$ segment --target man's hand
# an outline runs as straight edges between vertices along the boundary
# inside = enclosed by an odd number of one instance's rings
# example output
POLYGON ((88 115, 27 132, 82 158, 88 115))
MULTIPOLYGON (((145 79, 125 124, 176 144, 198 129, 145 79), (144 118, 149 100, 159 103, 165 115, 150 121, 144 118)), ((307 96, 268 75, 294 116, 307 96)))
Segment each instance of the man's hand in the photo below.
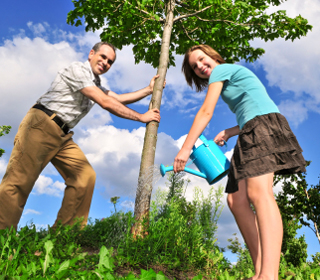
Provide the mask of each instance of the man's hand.
POLYGON ((140 121, 144 123, 147 123, 151 121, 155 121, 160 122, 160 113, 159 109, 155 108, 153 109, 152 109, 143 114, 142 113, 141 119, 140 121))
MULTIPOLYGON (((149 85, 150 93, 150 94, 153 93, 153 90, 155 82, 156 79, 159 78, 159 74, 157 75, 155 75, 151 80, 149 85)), ((166 82, 166 78, 164 81, 163 88, 165 88, 166 82)))

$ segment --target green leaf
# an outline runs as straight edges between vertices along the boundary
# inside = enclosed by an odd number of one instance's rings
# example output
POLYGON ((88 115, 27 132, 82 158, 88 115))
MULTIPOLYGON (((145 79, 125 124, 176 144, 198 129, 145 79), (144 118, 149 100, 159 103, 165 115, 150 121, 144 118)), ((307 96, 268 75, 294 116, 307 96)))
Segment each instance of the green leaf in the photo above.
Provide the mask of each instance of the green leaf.
POLYGON ((141 275, 140 279, 143 280, 151 280, 155 278, 156 277, 156 273, 152 270, 154 269, 151 269, 148 271, 141 269, 141 275))
POLYGON ((63 262, 60 266, 57 271, 58 273, 64 270, 68 269, 68 268, 70 265, 70 260, 67 260, 63 262))
POLYGON ((45 259, 43 263, 43 274, 44 276, 48 267, 51 262, 51 252, 53 248, 53 242, 50 240, 48 240, 44 245, 46 252, 45 259))
POLYGON ((105 246, 102 246, 100 250, 99 255, 100 256, 99 261, 98 267, 101 271, 104 267, 105 268, 112 271, 113 267, 114 267, 112 257, 111 259, 110 254, 109 252, 105 246))

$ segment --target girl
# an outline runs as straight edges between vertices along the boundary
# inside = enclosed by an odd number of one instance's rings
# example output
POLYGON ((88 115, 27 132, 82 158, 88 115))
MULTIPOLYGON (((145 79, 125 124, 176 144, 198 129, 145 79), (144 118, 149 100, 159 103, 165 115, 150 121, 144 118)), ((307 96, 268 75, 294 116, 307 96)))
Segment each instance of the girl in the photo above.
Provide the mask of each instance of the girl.
POLYGON ((278 108, 269 97, 264 87, 257 77, 249 70, 243 66, 225 63, 224 59, 213 49, 206 45, 198 45, 189 49, 185 55, 182 67, 187 83, 191 86, 195 85, 197 92, 209 87, 204 102, 197 114, 187 137, 174 162, 174 172, 182 171, 190 155, 192 147, 211 119, 217 102, 220 95, 236 115, 238 125, 221 131, 213 140, 220 146, 232 136, 239 135, 231 162, 226 191, 228 193, 227 202, 248 247, 255 267, 255 274, 250 280, 277 280, 279 267, 283 232, 281 216, 273 194, 273 174, 290 174, 305 171, 305 161, 302 155, 302 151, 286 120, 279 112, 278 108), (254 207, 255 213, 250 206, 251 202, 254 207))

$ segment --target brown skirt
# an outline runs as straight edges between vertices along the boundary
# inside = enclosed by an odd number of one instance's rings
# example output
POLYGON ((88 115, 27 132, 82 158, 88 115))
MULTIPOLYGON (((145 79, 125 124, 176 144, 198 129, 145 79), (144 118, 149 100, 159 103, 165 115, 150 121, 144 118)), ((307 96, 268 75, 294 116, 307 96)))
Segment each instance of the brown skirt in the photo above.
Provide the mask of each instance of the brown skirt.
POLYGON ((238 182, 243 179, 255 177, 265 174, 271 173, 280 174, 291 174, 305 172, 306 163, 302 154, 302 150, 285 117, 278 113, 271 113, 266 115, 258 116, 246 123, 240 132, 231 162, 226 191, 228 193, 235 193, 238 189, 238 182))

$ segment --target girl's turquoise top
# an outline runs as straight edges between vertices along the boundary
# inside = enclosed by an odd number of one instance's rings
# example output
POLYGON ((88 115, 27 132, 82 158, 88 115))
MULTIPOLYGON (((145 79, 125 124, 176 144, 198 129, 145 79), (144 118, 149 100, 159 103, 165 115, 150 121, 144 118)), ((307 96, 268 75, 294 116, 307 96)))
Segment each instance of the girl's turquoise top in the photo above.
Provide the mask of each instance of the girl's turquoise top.
POLYGON ((215 67, 212 72, 209 79, 209 84, 220 81, 224 82, 223 88, 221 94, 222 99, 227 103, 232 112, 236 114, 237 122, 241 130, 245 123, 257 116, 272 113, 279 113, 279 109, 271 99, 268 94, 265 88, 256 75, 248 69, 240 65, 224 63, 226 64, 221 64, 215 67))

